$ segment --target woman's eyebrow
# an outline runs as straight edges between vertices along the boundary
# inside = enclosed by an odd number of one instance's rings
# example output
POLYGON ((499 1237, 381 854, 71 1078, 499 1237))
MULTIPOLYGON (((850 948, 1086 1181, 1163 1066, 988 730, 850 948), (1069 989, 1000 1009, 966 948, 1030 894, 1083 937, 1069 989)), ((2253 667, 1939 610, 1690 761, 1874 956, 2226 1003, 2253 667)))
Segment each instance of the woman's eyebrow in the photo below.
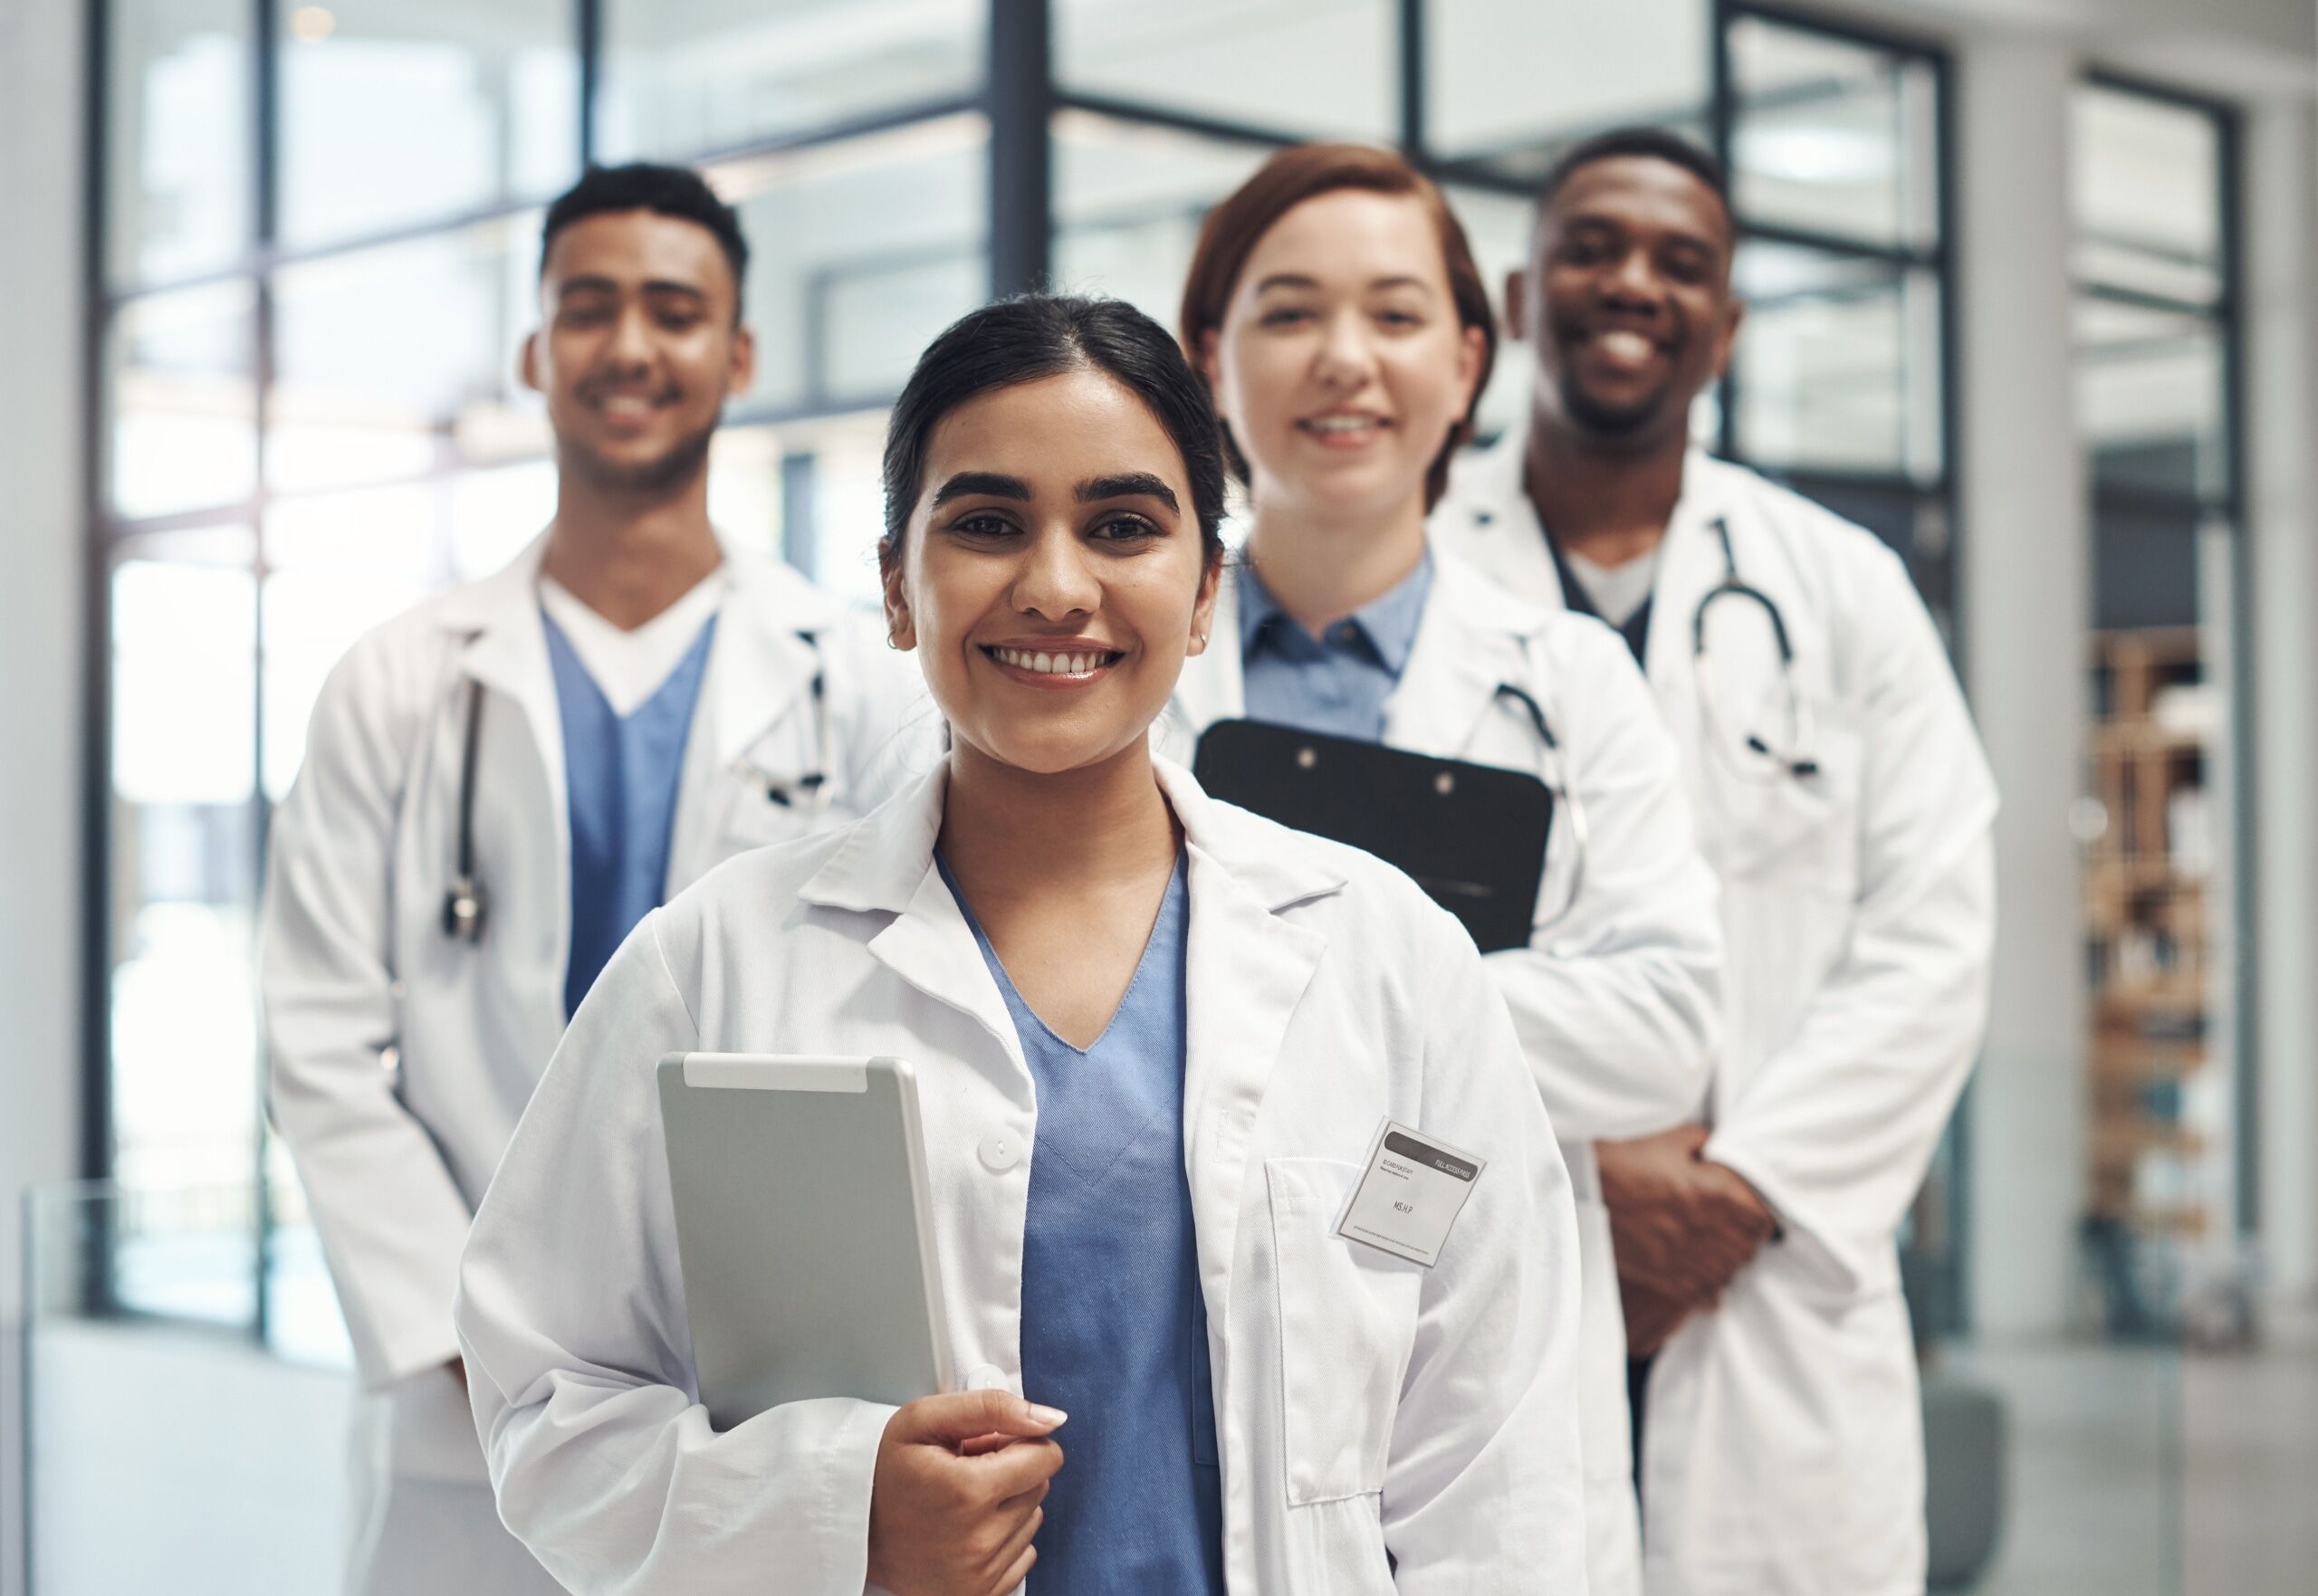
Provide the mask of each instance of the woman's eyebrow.
POLYGON ((936 508, 955 499, 971 496, 987 496, 1028 502, 1035 498, 1030 486, 1021 479, 996 473, 970 471, 956 473, 943 483, 933 497, 932 507, 936 508))
POLYGON ((1179 501, 1171 488, 1157 475, 1146 473, 1127 473, 1088 479, 1077 484, 1074 495, 1080 503, 1089 503, 1125 497, 1148 497, 1159 500, 1171 511, 1180 511, 1179 501))

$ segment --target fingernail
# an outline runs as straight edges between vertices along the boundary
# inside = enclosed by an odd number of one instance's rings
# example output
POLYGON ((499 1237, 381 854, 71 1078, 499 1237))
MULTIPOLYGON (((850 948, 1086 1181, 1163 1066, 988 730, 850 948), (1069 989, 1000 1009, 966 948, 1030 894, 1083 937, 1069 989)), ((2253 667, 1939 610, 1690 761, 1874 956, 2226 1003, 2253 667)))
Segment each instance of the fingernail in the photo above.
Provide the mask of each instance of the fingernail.
POLYGON ((1033 1403, 1026 1404, 1030 1416, 1033 1421, 1043 1425, 1049 1429, 1061 1427, 1067 1420, 1068 1415, 1061 1410, 1033 1403))

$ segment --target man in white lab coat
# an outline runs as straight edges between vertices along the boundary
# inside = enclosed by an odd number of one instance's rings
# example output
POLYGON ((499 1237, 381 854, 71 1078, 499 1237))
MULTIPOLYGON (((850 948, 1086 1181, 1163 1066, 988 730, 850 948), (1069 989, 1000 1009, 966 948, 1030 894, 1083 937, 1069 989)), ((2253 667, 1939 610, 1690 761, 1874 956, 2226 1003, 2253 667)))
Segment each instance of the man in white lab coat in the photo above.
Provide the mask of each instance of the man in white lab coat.
POLYGON ((262 964, 273 1121, 294 1157, 338 1290, 365 1394, 356 1427, 355 1527, 348 1587, 359 1596, 558 1590, 499 1521, 465 1398, 451 1305, 469 1220, 571 1011, 627 930, 666 896, 733 854, 860 814, 911 771, 904 741, 934 724, 916 671, 883 645, 878 626, 768 556, 722 546, 706 513, 706 453, 725 399, 748 388, 755 351, 739 311, 747 250, 735 215, 690 171, 633 166, 590 172, 547 214, 541 278, 543 326, 522 347, 523 377, 545 396, 557 448, 559 504, 548 530, 503 571, 438 596, 361 638, 330 676, 315 708, 302 773, 273 823, 262 964))
POLYGON ((1935 628, 1896 557, 1870 533, 1753 474, 1690 449, 1691 402, 1726 366, 1742 316, 1729 287, 1734 232, 1721 172, 1711 158, 1670 136, 1636 129, 1603 136, 1569 153, 1543 187, 1528 266, 1509 283, 1509 315, 1538 362, 1528 426, 1464 465, 1435 524, 1436 538, 1528 597, 1597 613, 1628 638, 1680 746, 1705 850, 1724 887, 1726 1041, 1705 1123, 1598 1150, 1627 1322, 1649 1596, 1911 1596, 1926 1583, 1923 1462, 1916 1374, 1894 1242, 1980 1042, 1994 926, 1993 783, 1935 628))

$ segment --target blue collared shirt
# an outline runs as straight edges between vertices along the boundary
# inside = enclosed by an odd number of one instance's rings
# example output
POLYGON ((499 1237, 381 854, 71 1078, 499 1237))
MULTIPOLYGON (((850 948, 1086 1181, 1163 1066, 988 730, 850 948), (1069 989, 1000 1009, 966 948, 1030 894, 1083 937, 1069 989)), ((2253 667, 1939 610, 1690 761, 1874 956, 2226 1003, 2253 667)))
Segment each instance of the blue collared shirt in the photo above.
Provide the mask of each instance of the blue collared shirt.
POLYGON ((1372 742, 1384 738, 1387 702, 1410 657, 1432 582, 1434 566, 1428 550, 1414 569, 1389 592, 1315 636, 1279 607, 1250 564, 1236 571, 1246 716, 1255 720, 1372 742))

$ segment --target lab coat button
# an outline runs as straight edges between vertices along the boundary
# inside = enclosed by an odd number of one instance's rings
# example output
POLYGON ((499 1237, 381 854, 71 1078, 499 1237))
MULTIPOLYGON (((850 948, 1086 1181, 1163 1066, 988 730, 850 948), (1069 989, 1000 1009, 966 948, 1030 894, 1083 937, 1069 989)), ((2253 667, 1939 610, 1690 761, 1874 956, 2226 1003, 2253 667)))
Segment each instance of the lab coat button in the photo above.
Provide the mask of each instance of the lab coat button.
POLYGON ((972 1369, 967 1378, 967 1390, 1011 1390, 1012 1382, 1003 1370, 994 1365, 983 1364, 972 1369))
POLYGON ((1021 1160, 1020 1151, 1015 1138, 1004 1132, 996 1132, 983 1138, 978 1147, 979 1156, 987 1169, 995 1173, 1003 1173, 1014 1168, 1021 1160))

